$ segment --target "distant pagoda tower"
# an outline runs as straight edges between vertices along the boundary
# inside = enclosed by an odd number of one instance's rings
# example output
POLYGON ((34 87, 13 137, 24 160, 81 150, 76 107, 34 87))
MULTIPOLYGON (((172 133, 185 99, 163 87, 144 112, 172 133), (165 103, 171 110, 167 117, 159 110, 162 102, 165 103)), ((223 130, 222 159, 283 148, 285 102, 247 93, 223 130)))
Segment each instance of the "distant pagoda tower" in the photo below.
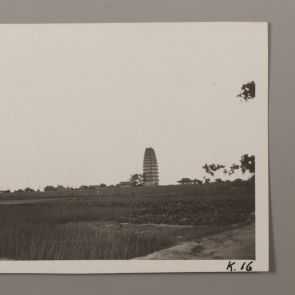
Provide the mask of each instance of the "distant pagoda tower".
POLYGON ((153 148, 150 147, 145 149, 143 165, 143 169, 144 183, 145 186, 156 186, 159 184, 159 180, 158 167, 157 160, 155 152, 153 148))

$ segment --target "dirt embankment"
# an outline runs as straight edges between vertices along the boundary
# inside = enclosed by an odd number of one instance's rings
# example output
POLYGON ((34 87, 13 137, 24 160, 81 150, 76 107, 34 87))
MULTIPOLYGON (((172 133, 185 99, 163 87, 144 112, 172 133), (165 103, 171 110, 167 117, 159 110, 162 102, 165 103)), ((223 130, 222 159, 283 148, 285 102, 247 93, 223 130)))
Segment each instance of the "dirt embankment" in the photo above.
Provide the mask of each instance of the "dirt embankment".
POLYGON ((162 260, 171 259, 179 260, 196 259, 255 259, 255 224, 252 223, 247 225, 203 238, 181 243, 178 244, 172 247, 155 252, 143 257, 133 258, 136 259, 162 260))

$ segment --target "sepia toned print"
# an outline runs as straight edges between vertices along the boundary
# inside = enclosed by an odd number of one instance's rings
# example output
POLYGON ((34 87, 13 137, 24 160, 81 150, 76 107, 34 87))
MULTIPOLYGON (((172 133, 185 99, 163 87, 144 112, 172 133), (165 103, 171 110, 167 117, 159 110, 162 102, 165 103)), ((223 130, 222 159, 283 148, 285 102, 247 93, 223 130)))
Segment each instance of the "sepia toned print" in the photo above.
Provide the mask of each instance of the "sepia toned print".
POLYGON ((0 158, 0 272, 99 273, 119 272, 268 271, 268 176, 267 119, 267 25, 263 23, 156 23, 145 24, 0 25, 0 36, 2 51, 0 77, 4 84, 0 92, 1 108, 0 112, 2 143, 0 158))

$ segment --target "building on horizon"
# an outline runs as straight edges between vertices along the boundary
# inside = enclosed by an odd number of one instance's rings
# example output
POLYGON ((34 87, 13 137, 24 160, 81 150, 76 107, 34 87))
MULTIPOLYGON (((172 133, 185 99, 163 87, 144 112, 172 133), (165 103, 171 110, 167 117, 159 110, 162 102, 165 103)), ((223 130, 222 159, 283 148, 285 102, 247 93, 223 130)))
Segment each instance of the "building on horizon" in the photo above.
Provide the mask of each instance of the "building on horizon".
POLYGON ((144 186, 155 186, 159 185, 159 180, 158 165, 156 155, 154 149, 150 147, 149 147, 145 149, 143 165, 143 170, 144 186))

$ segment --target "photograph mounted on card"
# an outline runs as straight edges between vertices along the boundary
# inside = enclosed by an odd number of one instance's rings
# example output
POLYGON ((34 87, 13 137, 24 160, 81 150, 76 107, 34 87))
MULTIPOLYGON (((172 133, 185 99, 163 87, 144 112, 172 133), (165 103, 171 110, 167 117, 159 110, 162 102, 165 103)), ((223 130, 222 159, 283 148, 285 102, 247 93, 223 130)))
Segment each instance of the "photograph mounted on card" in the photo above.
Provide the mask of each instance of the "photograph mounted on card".
POLYGON ((1 150, 0 155, 0 273, 91 273, 238 272, 268 271, 268 38, 267 23, 210 22, 204 23, 112 23, 90 24, 30 24, 0 25, 1 64, 0 115, 1 150))

